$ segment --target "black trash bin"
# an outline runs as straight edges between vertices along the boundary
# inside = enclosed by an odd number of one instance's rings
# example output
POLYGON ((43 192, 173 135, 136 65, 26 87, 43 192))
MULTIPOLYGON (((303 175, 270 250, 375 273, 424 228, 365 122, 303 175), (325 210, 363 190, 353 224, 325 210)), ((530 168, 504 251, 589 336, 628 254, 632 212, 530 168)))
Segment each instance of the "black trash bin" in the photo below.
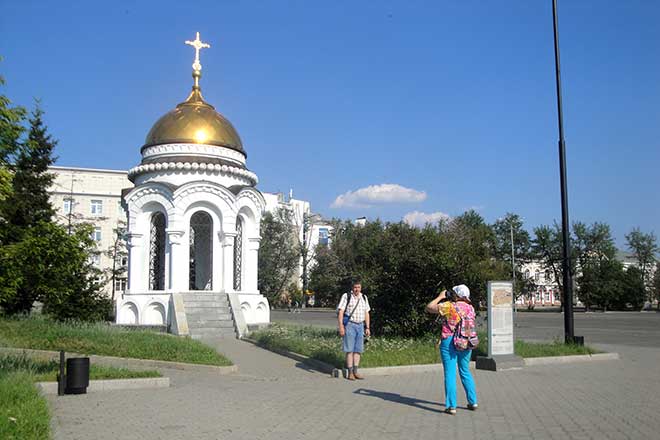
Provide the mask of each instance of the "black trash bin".
POLYGON ((65 394, 85 394, 88 386, 89 386, 89 376, 90 358, 70 358, 66 360, 66 381, 65 394))

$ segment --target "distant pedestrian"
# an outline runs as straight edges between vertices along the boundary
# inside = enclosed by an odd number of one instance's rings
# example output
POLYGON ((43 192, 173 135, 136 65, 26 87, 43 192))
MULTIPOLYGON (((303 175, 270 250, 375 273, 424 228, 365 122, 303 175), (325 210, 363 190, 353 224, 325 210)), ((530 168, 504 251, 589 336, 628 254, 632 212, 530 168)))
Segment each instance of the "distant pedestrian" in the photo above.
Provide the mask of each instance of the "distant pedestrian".
POLYGON ((364 336, 370 336, 370 309, 368 298, 361 293, 362 286, 360 281, 355 280, 352 285, 352 289, 351 293, 346 293, 342 295, 338 308, 338 320, 339 332, 343 339, 343 350, 346 355, 346 366, 348 371, 347 380, 357 380, 365 379, 358 371, 361 355, 364 350, 364 336))
POLYGON ((442 321, 440 351, 444 373, 445 403, 445 413, 455 415, 457 406, 456 375, 457 363, 461 381, 467 397, 468 409, 475 411, 478 406, 475 382, 469 369, 469 365, 472 349, 457 350, 453 342, 456 328, 461 321, 468 324, 470 328, 474 328, 475 312, 470 300, 470 291, 466 285, 462 284, 448 290, 444 290, 432 301, 425 307, 428 313, 441 315, 442 321))

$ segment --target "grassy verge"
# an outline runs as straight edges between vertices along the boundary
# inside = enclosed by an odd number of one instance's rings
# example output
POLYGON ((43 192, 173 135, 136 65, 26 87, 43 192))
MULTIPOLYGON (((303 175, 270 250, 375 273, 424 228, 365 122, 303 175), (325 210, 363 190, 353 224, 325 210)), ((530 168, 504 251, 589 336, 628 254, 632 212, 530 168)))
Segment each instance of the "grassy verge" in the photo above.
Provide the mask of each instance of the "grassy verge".
MULTIPOLYGON (((341 369, 344 363, 344 355, 341 349, 341 340, 335 330, 275 323, 268 328, 255 332, 251 336, 259 345, 269 349, 292 351, 330 364, 341 369)), ((360 363, 362 367, 398 366, 436 363, 440 362, 439 355, 436 345, 438 337, 433 334, 417 338, 371 337, 365 348, 365 352, 360 363)), ((597 351, 589 347, 565 345, 559 342, 549 343, 527 343, 523 341, 516 341, 514 350, 517 354, 523 357, 557 356, 596 353, 597 351)), ((487 336, 479 332, 480 343, 476 355, 487 355, 487 336)))
POLYGON ((93 324, 77 322, 58 323, 41 317, 12 319, 0 318, 0 346, 58 351, 63 350, 77 353, 169 361, 222 366, 232 365, 231 361, 199 341, 146 331, 130 331, 99 323, 93 324))
POLYGON ((520 340, 516 340, 514 349, 515 353, 524 358, 556 356, 579 355, 600 353, 600 351, 588 346, 580 346, 572 344, 565 344, 560 341, 555 341, 551 343, 531 343, 520 340))
POLYGON ((34 378, 30 373, 22 372, 7 373, 0 370, 0 439, 50 439, 50 428, 49 424, 50 418, 47 402, 39 393, 33 383, 34 378))
MULTIPOLYGON (((48 406, 44 397, 40 395, 33 382, 46 381, 55 381, 59 369, 56 361, 35 360, 23 355, 0 355, 0 439, 50 439, 49 415, 48 406)), ((90 379, 108 379, 158 377, 162 376, 158 371, 134 371, 122 368, 106 367, 91 364, 90 369, 90 379)))
MULTIPOLYGON (((0 354, 0 371, 6 374, 9 373, 19 372, 28 373, 35 382, 48 381, 56 381, 59 370, 59 362, 54 360, 49 361, 32 359, 24 355, 4 355, 0 354)), ((136 371, 124 368, 111 367, 93 364, 90 365, 90 380, 105 379, 151 378, 156 377, 162 377, 161 373, 154 370, 140 371, 136 371)))
MULTIPOLYGON (((344 363, 344 355, 341 349, 341 340, 338 336, 336 330, 274 323, 270 327, 251 334, 258 344, 268 349, 281 349, 295 352, 330 364, 341 369, 344 363)), ((397 366, 401 365, 426 364, 439 362, 439 356, 435 346, 437 339, 431 336, 419 339, 371 337, 366 344, 365 353, 360 363, 362 367, 397 366)))

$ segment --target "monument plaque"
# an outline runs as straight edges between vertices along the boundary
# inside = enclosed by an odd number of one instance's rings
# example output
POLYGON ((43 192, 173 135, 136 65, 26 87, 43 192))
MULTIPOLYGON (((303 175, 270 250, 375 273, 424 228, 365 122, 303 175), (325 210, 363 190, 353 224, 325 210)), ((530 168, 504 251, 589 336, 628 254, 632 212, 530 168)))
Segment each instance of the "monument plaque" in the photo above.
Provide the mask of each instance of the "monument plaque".
POLYGON ((494 355, 508 355, 514 353, 513 332, 513 290, 511 282, 488 282, 488 342, 489 340, 488 354, 491 358, 494 355))
POLYGON ((514 302, 513 283, 509 281, 489 281, 487 288, 488 312, 488 356, 478 356, 476 360, 476 368, 495 371, 505 369, 518 368, 522 367, 522 359, 514 354, 514 321, 513 306, 514 302))

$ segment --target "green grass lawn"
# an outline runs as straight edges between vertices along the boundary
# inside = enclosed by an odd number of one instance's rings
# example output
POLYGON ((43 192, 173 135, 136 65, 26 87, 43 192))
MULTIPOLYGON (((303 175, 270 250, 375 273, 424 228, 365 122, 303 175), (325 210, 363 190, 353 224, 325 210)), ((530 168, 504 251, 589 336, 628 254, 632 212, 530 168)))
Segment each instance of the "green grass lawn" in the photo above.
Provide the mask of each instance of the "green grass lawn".
POLYGON ((52 321, 42 317, 29 317, 12 319, 0 318, 0 346, 10 347, 73 352, 75 353, 158 360, 222 366, 232 365, 231 361, 200 342, 195 340, 147 331, 124 330, 107 324, 95 323, 69 322, 63 323, 52 321))
POLYGON ((26 372, 18 372, 6 373, 0 370, 0 438, 8 440, 46 439, 50 438, 50 417, 47 403, 45 398, 41 396, 34 385, 34 376, 26 372))
MULTIPOLYGON (((16 355, 0 355, 0 439, 48 439, 50 434, 48 405, 44 397, 40 395, 33 382, 44 381, 55 381, 59 368, 57 361, 34 360, 24 355, 16 355)), ((128 378, 161 377, 160 373, 156 371, 133 371, 122 368, 104 367, 90 364, 90 379, 109 379, 128 378)))
MULTIPOLYGON (((56 381, 59 370, 59 361, 53 360, 48 361, 32 359, 28 356, 24 355, 6 354, 7 355, 0 354, 0 374, 5 374, 17 372, 29 373, 35 382, 56 381)), ((161 373, 155 370, 139 371, 130 370, 130 369, 105 366, 90 363, 90 380, 105 379, 151 378, 156 377, 162 377, 161 373)))
MULTIPOLYGON (((276 323, 250 335, 263 348, 286 350, 298 353, 330 364, 338 368, 344 366, 344 355, 341 349, 341 340, 336 330, 276 323)), ((437 347, 438 335, 428 335, 420 338, 371 337, 365 346, 365 352, 359 364, 363 367, 393 366, 440 363, 437 347)), ((598 352, 592 348, 567 345, 558 342, 550 343, 527 343, 523 341, 516 341, 514 350, 519 356, 526 357, 555 356, 578 354, 588 354, 598 352)), ((487 335, 479 332, 480 343, 476 355, 487 355, 487 335)))

